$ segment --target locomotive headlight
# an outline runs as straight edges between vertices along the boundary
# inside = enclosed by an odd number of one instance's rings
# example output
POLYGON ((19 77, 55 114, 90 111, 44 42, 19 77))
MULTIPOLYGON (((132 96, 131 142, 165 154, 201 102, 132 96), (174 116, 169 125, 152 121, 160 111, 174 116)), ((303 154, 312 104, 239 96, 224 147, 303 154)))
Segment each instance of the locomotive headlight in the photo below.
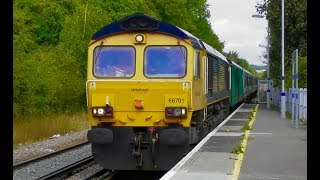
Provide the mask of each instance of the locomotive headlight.
POLYGON ((99 108, 98 110, 98 114, 101 115, 105 114, 104 113, 104 109, 103 108, 99 108))
POLYGON ((183 111, 179 108, 175 108, 174 112, 174 116, 180 116, 182 112, 183 111))
POLYGON ((185 115, 186 111, 184 108, 181 110, 181 114, 184 115, 185 115))
POLYGON ((109 106, 105 107, 93 107, 92 112, 92 116, 99 117, 113 117, 113 108, 112 106, 109 106))
POLYGON ((142 43, 144 39, 143 35, 139 34, 137 35, 136 35, 135 39, 137 43, 142 43))

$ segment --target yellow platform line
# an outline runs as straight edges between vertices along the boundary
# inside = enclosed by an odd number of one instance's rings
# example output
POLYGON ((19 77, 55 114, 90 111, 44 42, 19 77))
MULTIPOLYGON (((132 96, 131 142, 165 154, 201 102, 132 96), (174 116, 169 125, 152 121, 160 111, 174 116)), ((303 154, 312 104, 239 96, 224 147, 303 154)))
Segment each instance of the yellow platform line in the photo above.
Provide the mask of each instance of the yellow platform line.
MULTIPOLYGON (((241 144, 241 145, 243 152, 244 153, 239 153, 236 159, 235 166, 234 164, 233 174, 232 172, 233 178, 231 179, 238 180, 241 168, 241 167, 243 160, 246 148, 249 135, 249 134, 251 130, 246 130, 245 133, 244 138, 241 144)), ((254 110, 253 115, 253 119, 249 122, 249 126, 252 127, 253 123, 254 123, 259 104, 257 104, 254 110)))

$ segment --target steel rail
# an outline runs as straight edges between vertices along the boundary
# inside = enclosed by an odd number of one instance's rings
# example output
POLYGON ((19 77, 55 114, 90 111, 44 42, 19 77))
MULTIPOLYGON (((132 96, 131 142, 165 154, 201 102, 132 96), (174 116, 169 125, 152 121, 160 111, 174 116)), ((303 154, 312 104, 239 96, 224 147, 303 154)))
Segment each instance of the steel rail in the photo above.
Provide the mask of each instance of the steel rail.
POLYGON ((89 164, 94 162, 94 160, 93 156, 90 156, 83 159, 71 164, 57 170, 53 172, 47 174, 41 177, 37 178, 37 180, 54 179, 56 178, 61 179, 60 177, 64 175, 66 175, 70 176, 70 172, 74 172, 74 170, 75 170, 89 164))
POLYGON ((104 169, 100 169, 85 177, 84 180, 100 179, 101 178, 111 179, 114 174, 111 172, 109 171, 111 170, 104 169))
POLYGON ((38 162, 45 159, 58 155, 59 155, 66 152, 77 148, 81 146, 85 146, 85 145, 89 144, 88 140, 87 142, 85 142, 78 144, 74 146, 68 147, 57 151, 53 153, 46 154, 42 156, 37 157, 26 161, 24 161, 20 163, 13 165, 13 169, 16 169, 24 166, 28 166, 28 165, 33 163, 38 162))

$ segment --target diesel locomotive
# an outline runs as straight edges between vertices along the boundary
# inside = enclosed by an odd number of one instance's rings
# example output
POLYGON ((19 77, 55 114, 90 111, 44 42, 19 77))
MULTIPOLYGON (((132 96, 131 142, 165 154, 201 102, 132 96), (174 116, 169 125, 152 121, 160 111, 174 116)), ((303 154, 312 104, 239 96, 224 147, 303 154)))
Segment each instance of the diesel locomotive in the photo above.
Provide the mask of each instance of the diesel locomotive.
POLYGON ((87 137, 91 145, 94 158, 104 168, 114 170, 169 170, 180 160, 200 141, 224 119, 229 115, 230 108, 234 108, 237 104, 255 94, 257 90, 257 78, 241 67, 228 59, 212 47, 185 30, 154 18, 147 15, 138 13, 127 17, 104 27, 93 35, 89 43, 88 50, 87 81, 86 85, 87 105, 92 127, 88 132, 87 137))

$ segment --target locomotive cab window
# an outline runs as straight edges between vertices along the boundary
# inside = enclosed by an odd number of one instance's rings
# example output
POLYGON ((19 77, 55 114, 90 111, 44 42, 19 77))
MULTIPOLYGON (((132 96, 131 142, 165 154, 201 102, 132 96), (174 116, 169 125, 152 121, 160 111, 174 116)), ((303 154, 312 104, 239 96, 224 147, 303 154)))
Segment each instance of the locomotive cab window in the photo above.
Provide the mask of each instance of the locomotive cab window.
POLYGON ((135 72, 135 50, 133 47, 129 46, 99 46, 94 49, 94 55, 93 74, 95 77, 102 78, 128 78, 133 77, 133 76, 135 72))
POLYGON ((145 49, 144 70, 144 74, 146 77, 153 78, 181 78, 185 76, 186 74, 186 63, 187 51, 185 47, 181 46, 149 46, 145 49))

